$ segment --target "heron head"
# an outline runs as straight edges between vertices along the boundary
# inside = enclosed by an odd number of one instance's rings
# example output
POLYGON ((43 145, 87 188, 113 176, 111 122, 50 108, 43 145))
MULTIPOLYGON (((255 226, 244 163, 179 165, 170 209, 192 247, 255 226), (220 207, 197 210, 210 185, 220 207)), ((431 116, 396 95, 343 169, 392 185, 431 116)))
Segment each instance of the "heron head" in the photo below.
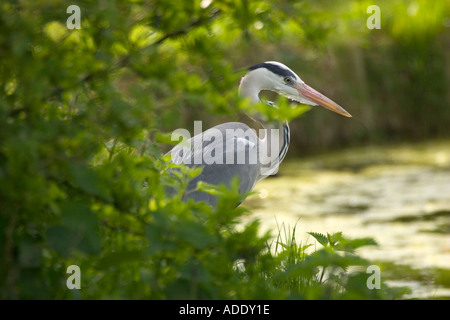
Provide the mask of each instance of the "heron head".
POLYGON ((241 90, 243 94, 251 97, 258 94, 262 90, 270 90, 282 95, 289 99, 303 104, 312 105, 318 105, 347 117, 352 117, 346 110, 333 101, 309 86, 297 75, 293 71, 283 64, 275 61, 269 61, 249 67, 249 73, 241 80, 241 90))

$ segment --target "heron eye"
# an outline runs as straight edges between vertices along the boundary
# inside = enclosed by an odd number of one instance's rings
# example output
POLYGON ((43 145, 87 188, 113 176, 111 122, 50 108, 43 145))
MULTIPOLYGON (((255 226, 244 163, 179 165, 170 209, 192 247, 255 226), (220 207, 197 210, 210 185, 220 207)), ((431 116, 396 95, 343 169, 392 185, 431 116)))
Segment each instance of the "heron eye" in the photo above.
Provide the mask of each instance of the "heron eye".
POLYGON ((290 77, 286 77, 285 76, 284 81, 286 84, 289 84, 293 81, 292 80, 290 77))

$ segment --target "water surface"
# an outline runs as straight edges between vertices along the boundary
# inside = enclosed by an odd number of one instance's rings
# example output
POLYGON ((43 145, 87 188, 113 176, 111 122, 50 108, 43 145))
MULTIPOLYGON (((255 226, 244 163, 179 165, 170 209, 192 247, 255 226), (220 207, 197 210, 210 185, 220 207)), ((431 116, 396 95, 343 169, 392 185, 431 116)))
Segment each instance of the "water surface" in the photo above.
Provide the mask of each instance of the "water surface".
MULTIPOLYGON (((343 232, 347 237, 373 237, 380 246, 365 249, 361 248, 360 254, 371 261, 382 261, 409 266, 414 270, 450 270, 450 141, 437 141, 433 142, 392 146, 375 146, 351 149, 327 154, 286 161, 282 163, 278 176, 260 181, 255 188, 257 194, 248 198, 243 204, 252 210, 252 218, 256 217, 261 221, 263 230, 273 230, 273 234, 277 234, 277 225, 296 226, 297 231, 296 238, 305 242, 313 241, 306 233, 310 231, 325 233, 343 232)), ((450 280, 446 278, 443 285, 431 278, 426 278, 422 271, 420 279, 429 279, 425 282, 410 277, 404 281, 414 289, 412 297, 427 297, 450 296, 450 280)), ((450 271, 445 277, 450 278, 450 271)))

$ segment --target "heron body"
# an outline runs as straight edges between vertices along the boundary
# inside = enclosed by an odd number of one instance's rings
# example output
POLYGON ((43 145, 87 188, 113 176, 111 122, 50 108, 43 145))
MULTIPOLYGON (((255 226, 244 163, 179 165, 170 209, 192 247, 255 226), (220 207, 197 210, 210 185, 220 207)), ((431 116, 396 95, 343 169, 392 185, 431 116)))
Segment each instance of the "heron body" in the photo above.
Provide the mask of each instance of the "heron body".
MULTIPOLYGON (((190 181, 183 200, 191 199, 205 202, 213 206, 217 206, 217 197, 212 194, 197 190, 197 183, 201 181, 214 185, 224 184, 229 186, 234 177, 239 177, 239 193, 244 194, 253 189, 257 181, 277 172, 278 167, 285 157, 289 146, 290 136, 290 130, 287 122, 276 121, 266 122, 260 122, 264 129, 260 135, 246 124, 239 122, 229 122, 218 125, 192 137, 183 144, 179 144, 167 153, 171 155, 171 162, 178 164, 183 163, 192 167, 203 167, 200 175, 190 181)), ((241 80, 239 92, 242 97, 249 98, 252 103, 260 103, 259 93, 263 90, 273 91, 295 101, 305 104, 322 106, 347 117, 352 117, 349 113, 334 102, 308 86, 291 70, 280 62, 269 61, 252 66, 241 80)), ((268 107, 277 108, 273 103, 267 103, 268 107)))

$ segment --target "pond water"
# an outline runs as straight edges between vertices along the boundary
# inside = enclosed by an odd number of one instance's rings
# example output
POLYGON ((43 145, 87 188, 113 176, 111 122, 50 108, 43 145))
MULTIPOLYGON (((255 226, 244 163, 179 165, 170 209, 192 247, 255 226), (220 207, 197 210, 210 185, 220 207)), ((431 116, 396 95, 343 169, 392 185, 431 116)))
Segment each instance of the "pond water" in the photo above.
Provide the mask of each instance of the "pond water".
POLYGON ((305 244, 313 241, 307 232, 333 233, 341 230, 346 237, 373 237, 379 246, 362 248, 357 253, 371 261, 376 261, 386 266, 381 269, 396 274, 397 281, 388 282, 391 286, 404 285, 411 287, 413 298, 427 298, 450 297, 450 141, 435 141, 415 144, 405 144, 394 146, 374 146, 352 149, 283 162, 277 176, 260 181, 255 188, 256 194, 248 198, 243 204, 252 210, 251 218, 259 218, 263 231, 270 230, 276 235, 281 224, 292 227, 296 225, 296 238, 305 244))

